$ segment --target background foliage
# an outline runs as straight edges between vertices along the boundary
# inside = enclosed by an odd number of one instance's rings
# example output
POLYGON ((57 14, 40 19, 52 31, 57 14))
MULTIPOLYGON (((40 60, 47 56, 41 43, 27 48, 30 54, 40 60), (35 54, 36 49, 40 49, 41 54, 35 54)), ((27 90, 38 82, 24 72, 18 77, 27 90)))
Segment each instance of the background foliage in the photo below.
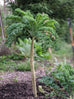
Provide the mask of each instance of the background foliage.
POLYGON ((74 3, 73 0, 36 0, 38 1, 32 0, 27 0, 29 1, 25 0, 21 0, 23 1, 17 0, 16 1, 16 3, 10 3, 11 6, 10 6, 14 14, 15 13, 16 15, 15 10, 15 9, 19 7, 20 8, 25 11, 28 10, 30 10, 33 15, 34 13, 34 17, 37 13, 41 12, 39 13, 43 13, 43 12, 48 14, 51 18, 53 18, 57 19, 57 20, 60 24, 60 26, 57 32, 60 38, 61 36, 63 39, 64 40, 67 42, 68 40, 70 43, 70 37, 68 36, 70 36, 68 31, 67 18, 70 17, 73 21, 74 17, 74 5, 73 7, 74 3))

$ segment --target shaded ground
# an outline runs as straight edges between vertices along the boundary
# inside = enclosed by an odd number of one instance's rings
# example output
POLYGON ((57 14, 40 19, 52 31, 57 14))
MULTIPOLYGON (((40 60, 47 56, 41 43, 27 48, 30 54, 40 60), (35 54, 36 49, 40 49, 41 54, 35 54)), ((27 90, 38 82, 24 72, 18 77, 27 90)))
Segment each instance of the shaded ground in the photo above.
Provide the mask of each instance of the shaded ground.
MULTIPOLYGON (((49 98, 45 98, 45 94, 42 94, 38 89, 39 84, 41 86, 42 86, 43 89, 45 85, 42 83, 38 82, 38 79, 36 80, 37 84, 37 93, 38 97, 35 98, 33 95, 32 88, 32 82, 30 81, 26 81, 22 83, 21 81, 21 83, 17 82, 10 83, 6 84, 0 86, 0 99, 52 99, 54 98, 47 97, 49 98)), ((54 99, 66 99, 64 98, 60 98, 62 97, 58 98, 57 95, 54 99)), ((47 89, 46 88, 46 90, 47 90, 47 89)))
MULTIPOLYGON (((45 96, 38 91, 38 97, 36 98, 33 97, 32 88, 32 84, 30 80, 29 82, 21 83, 7 84, 3 86, 0 87, 0 99, 45 99, 45 96)), ((49 97, 48 99, 50 99, 49 97)), ((38 83, 37 84, 38 86, 38 83)))
MULTIPOLYGON (((0 73, 0 99, 45 99, 45 96, 43 94, 38 91, 38 97, 36 98, 33 97, 32 87, 31 76, 31 72, 4 72, 6 73, 2 72, 4 73, 0 73)), ((45 75, 44 70, 42 70, 38 71, 40 70, 36 71, 36 76, 39 77, 45 75)), ((39 85, 38 81, 37 83, 37 87, 39 85)), ((49 97, 48 99, 50 99, 49 97)))
MULTIPOLYGON (((31 72, 22 72, 16 71, 18 72, 13 71, 15 72, 4 72, 0 73, 0 99, 45 99, 45 98, 44 94, 43 94, 40 92, 39 91, 37 88, 38 92, 38 97, 36 98, 33 97, 32 87, 31 76, 31 72)), ((39 68, 36 72, 36 76, 37 78, 45 75, 45 72, 43 68, 39 68)), ((37 81, 37 86, 38 87, 38 84, 39 85, 43 86, 41 87, 45 86, 41 83, 40 83, 37 81)), ((47 98, 46 99, 52 99, 49 97, 47 98)), ((58 99, 60 98, 56 98, 54 99, 58 99)))

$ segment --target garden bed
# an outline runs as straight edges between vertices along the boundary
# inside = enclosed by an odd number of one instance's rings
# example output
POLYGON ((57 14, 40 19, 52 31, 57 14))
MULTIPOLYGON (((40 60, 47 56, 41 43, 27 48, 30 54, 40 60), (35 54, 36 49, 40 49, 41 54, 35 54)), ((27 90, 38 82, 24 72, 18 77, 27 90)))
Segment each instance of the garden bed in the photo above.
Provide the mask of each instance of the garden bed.
MULTIPOLYGON (((30 81, 23 83, 18 83, 18 82, 10 84, 5 84, 7 85, 0 86, 0 99, 53 99, 49 97, 47 98, 45 98, 45 94, 41 93, 38 89, 38 87, 39 85, 43 87, 44 87, 44 84, 41 83, 37 81, 37 90, 38 94, 37 92, 38 96, 38 97, 35 98, 32 91, 32 82, 30 81)), ((54 98, 57 99, 63 99, 60 97, 61 98, 56 97, 54 98)))
MULTIPOLYGON (((32 72, 4 72, 0 74, 0 99, 45 99, 45 96, 41 93, 38 91, 38 96, 37 98, 34 98, 32 90, 31 74, 31 73, 32 72)), ((36 71, 36 74, 37 76, 41 74, 40 73, 39 71, 36 71)), ((42 72, 41 76, 45 75, 43 73, 42 72)), ((37 87, 39 84, 39 82, 37 82, 37 87)), ((36 89, 38 90, 38 88, 36 89)), ((49 97, 48 99, 50 99, 49 97)))
MULTIPOLYGON (((45 99, 45 96, 41 93, 38 91, 38 97, 36 98, 34 98, 32 90, 32 85, 31 81, 30 81, 23 83, 19 83, 7 84, 3 86, 0 86, 0 99, 45 99)), ((37 87, 39 84, 37 81, 37 83, 37 87)), ((47 98, 50 99, 52 98, 47 98)), ((37 88, 37 89, 38 89, 39 88, 37 88)))
MULTIPOLYGON (((36 78, 37 87, 38 97, 36 98, 33 96, 32 88, 31 73, 32 72, 28 71, 22 72, 18 71, 9 72, 11 71, 6 72, 8 71, 2 72, 0 74, 0 99, 48 99, 53 99, 54 96, 54 99, 65 99, 69 98, 69 96, 67 92, 61 84, 57 79, 53 79, 53 77, 51 75, 47 76, 44 75, 46 75, 45 71, 43 67, 38 67, 40 68, 37 68, 36 72, 36 76, 37 80, 36 78), (52 96, 50 95, 50 97, 46 98, 45 97, 45 93, 46 91, 46 95, 48 94, 52 94, 52 93, 54 89, 54 92, 58 95, 53 94, 52 96), (44 93, 39 90, 39 85, 41 86, 44 91, 45 91, 44 93), (43 82, 45 83, 40 82, 42 81, 37 79, 39 78, 39 79, 43 78, 43 82), (61 96, 66 95, 67 97, 68 98, 64 98, 61 96), (57 87, 58 87, 59 87, 59 91, 58 91, 57 87), (64 92, 62 93, 60 95, 60 92, 64 92), (53 86, 54 83, 55 86, 53 86), (57 84, 58 86, 56 87, 57 84), (53 98, 50 98, 51 97, 53 98)), ((64 70, 65 68, 65 67, 69 67, 69 65, 65 65, 67 66, 64 65, 64 70)), ((48 73, 50 74, 50 72, 48 73)), ((53 76, 55 76, 54 74, 53 76)))

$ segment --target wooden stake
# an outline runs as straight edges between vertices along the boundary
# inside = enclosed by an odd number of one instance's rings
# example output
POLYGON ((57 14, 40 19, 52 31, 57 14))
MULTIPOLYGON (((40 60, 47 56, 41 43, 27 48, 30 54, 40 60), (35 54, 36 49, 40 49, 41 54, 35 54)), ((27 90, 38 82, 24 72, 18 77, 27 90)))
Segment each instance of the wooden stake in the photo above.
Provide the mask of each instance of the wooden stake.
POLYGON ((69 17, 68 19, 69 31, 71 39, 71 43, 73 51, 73 61, 74 59, 74 43, 73 39, 71 26, 71 21, 69 17))

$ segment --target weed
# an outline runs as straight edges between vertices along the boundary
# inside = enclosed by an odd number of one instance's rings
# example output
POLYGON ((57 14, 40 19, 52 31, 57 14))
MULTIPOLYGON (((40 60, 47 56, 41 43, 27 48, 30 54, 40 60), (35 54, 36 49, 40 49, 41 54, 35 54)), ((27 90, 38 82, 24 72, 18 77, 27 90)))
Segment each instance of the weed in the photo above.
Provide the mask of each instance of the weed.
POLYGON ((16 77, 12 80, 15 82, 17 82, 17 77, 16 77))

